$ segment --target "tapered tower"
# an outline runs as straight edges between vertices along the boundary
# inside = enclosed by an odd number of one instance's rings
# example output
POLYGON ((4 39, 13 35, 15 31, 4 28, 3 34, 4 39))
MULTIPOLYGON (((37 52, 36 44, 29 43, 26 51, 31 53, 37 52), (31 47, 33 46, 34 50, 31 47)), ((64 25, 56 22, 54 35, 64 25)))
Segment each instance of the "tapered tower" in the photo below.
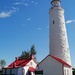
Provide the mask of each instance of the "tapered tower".
POLYGON ((53 0, 51 3, 52 6, 51 7, 49 12, 50 14, 50 54, 59 58, 63 60, 70 65, 71 65, 71 62, 70 55, 68 42, 66 30, 65 20, 64 15, 64 10, 61 6, 60 4, 60 0, 53 0))

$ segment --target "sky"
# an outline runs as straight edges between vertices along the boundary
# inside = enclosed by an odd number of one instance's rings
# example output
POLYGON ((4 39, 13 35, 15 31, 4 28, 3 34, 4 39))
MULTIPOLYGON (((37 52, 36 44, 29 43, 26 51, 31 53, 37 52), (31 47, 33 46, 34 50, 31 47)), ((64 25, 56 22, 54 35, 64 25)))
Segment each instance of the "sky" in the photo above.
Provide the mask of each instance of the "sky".
MULTIPOLYGON (((0 60, 3 59, 5 60, 7 64, 5 65, 8 65, 15 60, 15 57, 20 56, 22 52, 22 51, 29 50, 30 50, 30 49, 33 44, 35 45, 35 50, 36 48, 37 53, 36 57, 39 62, 46 57, 49 53, 49 10, 51 6, 50 2, 52 1, 50 0, 0 0, 0 60)), ((75 0, 61 0, 61 5, 64 9, 65 13, 65 18, 67 33, 69 45, 71 56, 72 64, 74 68, 75 66, 75 49, 74 51, 75 47, 75 32, 74 34, 75 30, 75 0)))

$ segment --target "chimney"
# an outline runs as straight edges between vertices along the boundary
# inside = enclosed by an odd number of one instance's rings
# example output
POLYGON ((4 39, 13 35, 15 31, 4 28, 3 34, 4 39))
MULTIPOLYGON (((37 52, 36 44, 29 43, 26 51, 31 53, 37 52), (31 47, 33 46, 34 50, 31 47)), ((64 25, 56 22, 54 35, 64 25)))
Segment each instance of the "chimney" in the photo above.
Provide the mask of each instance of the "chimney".
POLYGON ((19 60, 18 59, 18 57, 15 57, 15 61, 19 60))
POLYGON ((31 56, 31 59, 34 59, 35 58, 33 53, 31 56))
POLYGON ((13 63, 13 67, 15 68, 16 67, 16 63, 13 63))

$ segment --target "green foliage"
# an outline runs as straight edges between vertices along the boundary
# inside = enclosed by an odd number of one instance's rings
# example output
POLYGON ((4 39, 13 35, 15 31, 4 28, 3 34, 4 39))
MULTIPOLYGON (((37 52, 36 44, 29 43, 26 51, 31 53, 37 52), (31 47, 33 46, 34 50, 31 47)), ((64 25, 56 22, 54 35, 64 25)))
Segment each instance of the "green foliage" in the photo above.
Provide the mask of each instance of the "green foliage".
POLYGON ((27 59, 31 57, 31 55, 36 55, 36 53, 35 46, 33 44, 28 52, 28 50, 26 51, 22 51, 22 53, 20 57, 19 55, 19 59, 27 59))
POLYGON ((73 72, 73 75, 75 75, 75 68, 71 69, 73 70, 72 74, 73 72))
POLYGON ((18 58, 21 59, 26 59, 30 57, 29 51, 22 51, 22 53, 20 57, 18 58))
POLYGON ((35 47, 36 46, 32 45, 30 51, 31 56, 32 54, 35 55, 36 55, 36 52, 35 47))
POLYGON ((0 59, 0 69, 6 65, 6 61, 2 59, 1 61, 0 59))

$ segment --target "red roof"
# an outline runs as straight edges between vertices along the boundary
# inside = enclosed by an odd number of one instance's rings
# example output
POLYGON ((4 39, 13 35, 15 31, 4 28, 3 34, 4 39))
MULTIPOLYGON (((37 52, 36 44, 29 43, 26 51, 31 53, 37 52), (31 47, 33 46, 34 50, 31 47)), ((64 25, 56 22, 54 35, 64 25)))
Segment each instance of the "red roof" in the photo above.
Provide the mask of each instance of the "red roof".
POLYGON ((50 55, 50 56, 58 61, 64 65, 65 65, 69 67, 71 67, 71 65, 70 65, 61 59, 52 55, 50 55))
POLYGON ((8 68, 21 67, 26 65, 31 59, 29 59, 23 60, 25 59, 19 60, 20 59, 16 60, 7 67, 8 68))
POLYGON ((50 56, 62 64, 67 66, 70 67, 72 66, 70 65, 61 59, 57 57, 50 54, 44 58, 38 65, 42 62, 49 56, 50 56))

